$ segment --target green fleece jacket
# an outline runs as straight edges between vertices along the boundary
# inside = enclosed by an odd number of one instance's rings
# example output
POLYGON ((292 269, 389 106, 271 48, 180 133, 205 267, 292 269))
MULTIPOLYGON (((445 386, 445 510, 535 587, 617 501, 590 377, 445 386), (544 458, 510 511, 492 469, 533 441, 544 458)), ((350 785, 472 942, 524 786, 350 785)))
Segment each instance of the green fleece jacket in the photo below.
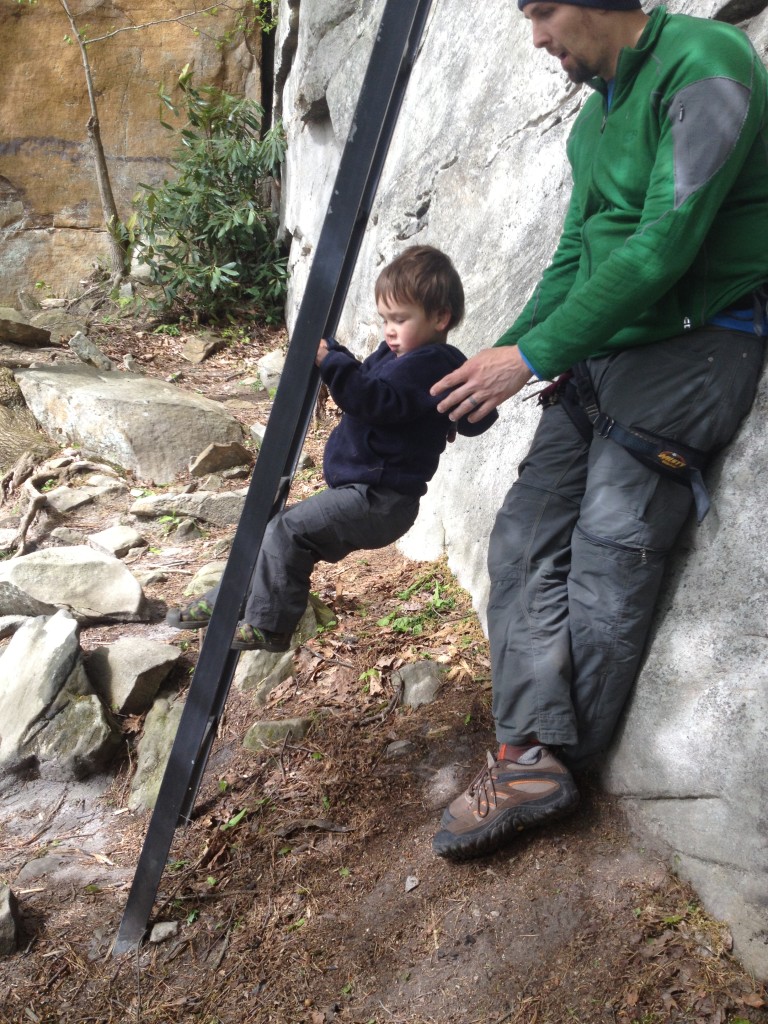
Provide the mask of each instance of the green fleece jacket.
POLYGON ((566 144, 573 175, 573 190, 560 242, 552 261, 518 319, 496 344, 516 345, 540 378, 551 378, 585 358, 669 338, 702 325, 768 280, 768 75, 744 32, 723 23, 681 15, 670 15, 661 7, 654 10, 636 47, 621 49, 610 110, 605 82, 597 78, 566 144))

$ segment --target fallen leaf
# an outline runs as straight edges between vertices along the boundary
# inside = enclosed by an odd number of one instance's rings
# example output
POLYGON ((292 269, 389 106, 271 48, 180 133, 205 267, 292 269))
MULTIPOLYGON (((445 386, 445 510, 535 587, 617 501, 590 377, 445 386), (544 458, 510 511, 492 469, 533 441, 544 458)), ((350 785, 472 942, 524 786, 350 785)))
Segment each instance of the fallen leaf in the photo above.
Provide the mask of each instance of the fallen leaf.
POLYGON ((744 1005, 754 1008, 763 1008, 766 1004, 765 999, 756 992, 754 992, 742 997, 738 1000, 744 1005))

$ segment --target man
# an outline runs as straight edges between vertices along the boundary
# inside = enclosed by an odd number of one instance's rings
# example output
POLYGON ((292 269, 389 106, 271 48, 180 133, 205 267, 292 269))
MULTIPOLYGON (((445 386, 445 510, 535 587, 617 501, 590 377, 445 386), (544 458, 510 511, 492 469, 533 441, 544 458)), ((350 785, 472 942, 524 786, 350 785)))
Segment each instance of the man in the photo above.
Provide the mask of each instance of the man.
POLYGON ((606 750, 638 669, 666 559, 695 499, 700 519, 708 504, 700 473, 708 455, 726 444, 751 405, 762 365, 765 324, 761 287, 768 279, 768 76, 745 35, 729 25, 655 10, 647 17, 636 0, 517 0, 533 30, 533 43, 555 57, 573 82, 587 82, 594 89, 574 124, 566 147, 573 174, 573 190, 561 238, 552 261, 518 319, 498 341, 434 384, 433 394, 454 389, 439 405, 454 417, 481 418, 536 377, 557 382, 546 389, 543 412, 531 448, 496 519, 489 546, 490 593, 488 619, 493 675, 493 711, 499 748, 464 792, 445 811, 433 845, 439 855, 460 860, 495 851, 521 830, 564 814, 577 805, 579 795, 569 770, 606 750))

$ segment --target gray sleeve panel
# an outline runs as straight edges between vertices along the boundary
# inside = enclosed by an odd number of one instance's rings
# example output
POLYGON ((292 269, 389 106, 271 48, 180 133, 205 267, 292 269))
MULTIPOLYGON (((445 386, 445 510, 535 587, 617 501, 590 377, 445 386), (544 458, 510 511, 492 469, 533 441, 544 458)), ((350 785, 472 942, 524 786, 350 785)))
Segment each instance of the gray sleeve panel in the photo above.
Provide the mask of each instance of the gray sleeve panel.
POLYGON ((707 183, 724 165, 734 149, 747 115, 750 99, 750 89, 730 79, 714 77, 699 81, 679 91, 672 100, 668 113, 671 123, 674 155, 675 209, 679 208, 687 198, 707 183))

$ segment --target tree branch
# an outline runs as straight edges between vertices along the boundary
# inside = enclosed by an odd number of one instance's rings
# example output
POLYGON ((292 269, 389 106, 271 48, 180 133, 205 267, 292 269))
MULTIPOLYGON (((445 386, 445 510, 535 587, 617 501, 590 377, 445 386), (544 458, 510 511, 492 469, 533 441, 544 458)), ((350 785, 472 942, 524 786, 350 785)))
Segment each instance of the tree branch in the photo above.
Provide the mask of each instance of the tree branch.
POLYGON ((176 23, 221 9, 231 10, 233 6, 225 2, 221 2, 202 9, 164 19, 138 25, 132 25, 115 29, 103 35, 83 40, 84 45, 88 46, 98 42, 107 40, 121 33, 137 31, 163 24, 176 23))

